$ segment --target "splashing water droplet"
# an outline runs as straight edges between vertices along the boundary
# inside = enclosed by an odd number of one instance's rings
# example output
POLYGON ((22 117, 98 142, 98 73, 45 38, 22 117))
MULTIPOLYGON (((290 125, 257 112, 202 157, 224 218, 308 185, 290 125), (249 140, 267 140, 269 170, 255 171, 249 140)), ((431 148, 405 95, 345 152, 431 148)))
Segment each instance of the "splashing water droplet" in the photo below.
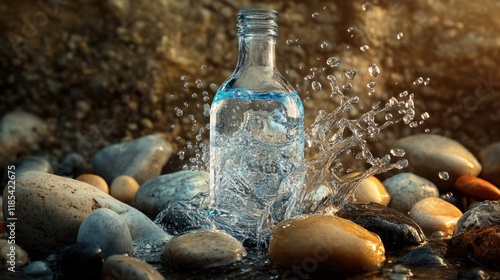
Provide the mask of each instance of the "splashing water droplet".
POLYGON ((348 91, 352 89, 352 84, 350 83, 346 83, 343 85, 343 89, 347 91, 348 91))
POLYGON ((326 62, 327 65, 331 67, 339 67, 341 63, 341 61, 336 57, 329 57, 326 62))
POLYGON ((449 179, 449 175, 448 172, 444 171, 442 171, 438 173, 439 178, 443 180, 447 180, 449 179))
POLYGON ((176 107, 174 109, 176 113, 177 116, 180 117, 183 115, 183 112, 180 108, 176 107))
POLYGON ((208 96, 204 96, 203 99, 203 101, 208 102, 210 99, 210 97, 208 96))
POLYGON ((293 40, 292 39, 288 39, 284 42, 288 45, 289 45, 293 44, 293 40))
POLYGON ((387 120, 391 120, 393 118, 393 114, 389 113, 388 112, 385 116, 386 121, 387 120))
POLYGON ((360 47, 360 50, 364 52, 365 51, 369 50, 369 46, 368 45, 364 45, 360 47))
POLYGON ((399 157, 403 157, 405 155, 405 151, 403 149, 399 148, 394 148, 390 150, 390 153, 394 156, 399 157))
POLYGON ((376 77, 380 74, 380 70, 378 66, 374 63, 372 63, 369 67, 368 69, 369 73, 372 77, 376 77))
POLYGON ((187 76, 186 75, 182 75, 180 78, 181 81, 185 81, 187 78, 187 76))
POLYGON ((318 18, 319 17, 319 13, 317 12, 316 12, 312 14, 313 19, 314 18, 318 18))
POLYGON ((326 42, 322 42, 324 43, 321 43, 320 47, 323 49, 328 48, 329 44, 326 42))
POLYGON ((429 130, 428 128, 424 130, 427 134, 428 133, 430 132, 430 128, 429 130))
POLYGON ((176 154, 178 155, 180 160, 183 160, 185 155, 185 152, 184 151, 180 151, 176 154))
POLYGON ((408 96, 408 91, 404 91, 399 94, 400 97, 404 97, 408 96))
POLYGON ((367 87, 371 89, 372 89, 376 86, 376 82, 372 82, 374 81, 367 83, 367 87))
POLYGON ((416 121, 414 121, 410 123, 409 126, 411 128, 417 128, 418 126, 418 122, 416 121))
POLYGON ((322 90, 322 86, 320 82, 316 81, 313 81, 311 84, 313 90, 318 91, 322 90))
POLYGON ((399 32, 396 37, 397 37, 398 40, 401 40, 402 39, 404 35, 403 36, 403 32, 399 32))
POLYGON ((210 86, 211 89, 217 89, 217 85, 215 83, 211 83, 210 86))
POLYGON ((353 31, 355 29, 353 27, 349 27, 347 30, 348 33, 349 31, 349 33, 353 31))
POLYGON ((346 71, 340 76, 345 75, 349 80, 353 80, 357 73, 358 72, 354 69, 351 69, 346 71))
POLYGON ((421 114, 421 116, 422 120, 426 120, 430 118, 430 116, 428 112, 425 112, 421 114))
POLYGON ((189 88, 190 83, 189 82, 185 82, 183 85, 183 87, 187 89, 188 88, 189 88))
POLYGON ((201 70, 206 70, 207 66, 204 64, 202 65, 201 66, 201 70))
POLYGON ((425 86, 429 84, 430 82, 430 78, 426 78, 426 81, 425 79, 424 84, 425 86))
POLYGON ((424 80, 423 77, 420 77, 412 83, 415 85, 420 86, 424 84, 424 80))
POLYGON ((363 11, 368 11, 370 8, 370 4, 367 2, 363 4, 362 7, 363 11))

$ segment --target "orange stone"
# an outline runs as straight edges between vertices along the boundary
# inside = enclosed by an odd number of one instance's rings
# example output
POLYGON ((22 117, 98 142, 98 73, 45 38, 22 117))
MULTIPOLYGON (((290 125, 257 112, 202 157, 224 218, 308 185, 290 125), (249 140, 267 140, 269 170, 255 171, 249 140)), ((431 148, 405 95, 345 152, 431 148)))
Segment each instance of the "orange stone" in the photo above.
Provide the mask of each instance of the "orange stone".
POLYGON ((481 201, 486 200, 500 200, 500 189, 494 185, 489 182, 474 176, 465 175, 458 178, 455 182, 455 186, 459 191, 468 196, 476 199, 481 201))

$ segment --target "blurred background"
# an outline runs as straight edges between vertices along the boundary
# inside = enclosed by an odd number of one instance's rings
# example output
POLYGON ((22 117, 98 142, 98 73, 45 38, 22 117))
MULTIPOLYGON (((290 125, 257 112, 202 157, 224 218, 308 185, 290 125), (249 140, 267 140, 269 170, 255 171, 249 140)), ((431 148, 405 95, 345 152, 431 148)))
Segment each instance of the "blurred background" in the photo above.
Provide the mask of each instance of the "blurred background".
POLYGON ((500 71, 498 66, 500 56, 500 1, 480 0, 476 1, 430 0, 298 1, 163 0, 157 1, 117 0, 44 0, 38 1, 19 0, 0 2, 0 118, 17 109, 39 116, 48 129, 36 146, 20 145, 0 151, 2 168, 17 157, 28 155, 42 155, 57 163, 69 153, 76 152, 88 163, 95 152, 107 145, 153 133, 162 133, 179 151, 186 150, 185 157, 173 155, 164 172, 179 170, 196 151, 186 148, 208 142, 208 133, 204 127, 208 121, 207 109, 218 87, 233 71, 237 60, 236 13, 241 7, 258 6, 272 8, 279 12, 280 39, 277 48, 278 68, 297 89, 304 101, 307 126, 321 110, 331 111, 339 105, 331 98, 326 76, 332 74, 337 77, 346 94, 360 97, 359 107, 348 114, 355 118, 378 102, 382 103, 406 90, 415 95, 416 119, 421 120, 420 115, 427 112, 431 117, 416 128, 396 124, 371 141, 373 153, 384 154, 386 146, 398 138, 426 131, 450 137, 459 141, 475 154, 489 144, 500 140, 500 71), (380 75, 373 77, 367 69, 374 63, 380 68, 380 75), (356 69, 356 77, 352 80, 346 79, 342 72, 356 69), (332 56, 341 61, 339 67, 330 67, 327 62, 332 56), (375 81, 374 92, 366 85, 375 81), (319 82, 322 86, 312 86, 313 81, 319 82))

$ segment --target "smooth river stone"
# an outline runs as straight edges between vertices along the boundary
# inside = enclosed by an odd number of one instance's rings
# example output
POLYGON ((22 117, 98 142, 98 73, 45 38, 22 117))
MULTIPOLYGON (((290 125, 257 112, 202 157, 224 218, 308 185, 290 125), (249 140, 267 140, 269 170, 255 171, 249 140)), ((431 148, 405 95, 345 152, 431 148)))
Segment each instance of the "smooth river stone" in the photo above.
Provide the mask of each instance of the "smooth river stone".
POLYGON ((394 148, 400 148, 404 150, 409 161, 409 170, 414 173, 430 180, 435 183, 442 192, 449 191, 453 186, 453 184, 458 177, 465 175, 477 176, 481 171, 481 165, 472 153, 466 149, 463 145, 456 141, 442 136, 430 134, 417 134, 397 140, 392 146, 394 148), (441 179, 439 175, 443 171, 448 173, 449 179, 445 180, 441 179))
POLYGON ((459 191, 465 195, 473 198, 480 201, 487 200, 500 200, 500 189, 496 186, 487 181, 474 176, 465 175, 458 178, 455 182, 455 186, 459 191))
POLYGON ((442 257, 437 254, 432 248, 426 247, 422 247, 410 251, 400 258, 399 262, 405 265, 417 266, 429 268, 430 267, 445 267, 447 266, 442 257))
POLYGON ((161 280, 165 279, 159 272, 150 265, 138 259, 131 257, 123 255, 114 255, 107 258, 104 263, 103 270, 103 279, 110 280, 123 280, 127 279, 140 280, 161 280))
POLYGON ((39 171, 49 173, 54 173, 50 164, 46 159, 41 157, 32 156, 30 157, 24 157, 16 159, 16 160, 11 164, 15 166, 15 171, 17 175, 18 175, 23 172, 30 171, 39 171))
POLYGON ((82 174, 76 178, 76 180, 84 182, 93 186, 102 191, 106 193, 109 193, 109 187, 105 180, 101 177, 97 175, 93 174, 82 174))
POLYGON ((16 155, 20 153, 32 150, 38 150, 40 142, 49 135, 49 130, 45 122, 41 119, 33 114, 20 111, 14 111, 4 115, 0 121, 0 166, 6 166, 9 162, 13 160, 16 155))
POLYGON ((458 221, 453 235, 457 235, 462 232, 474 230, 483 229, 495 226, 500 226, 500 201, 485 201, 477 204, 472 208, 465 212, 462 216, 458 221))
MULTIPOLYGON (((134 244, 163 244, 171 237, 156 225, 146 216, 136 209, 115 199, 109 195, 88 184, 72 179, 36 171, 29 171, 23 173, 16 178, 16 209, 15 213, 17 218, 16 231, 16 242, 23 245, 29 251, 44 252, 57 250, 76 241, 78 230, 82 221, 96 209, 105 208, 112 210, 121 216, 127 224, 134 244)), ((3 209, 4 217, 8 217, 7 197, 4 193, 3 209)))
POLYGON ((96 279, 101 273, 104 261, 101 248, 97 244, 81 243, 76 243, 63 248, 59 253, 57 262, 64 279, 96 279))
POLYGON ((399 211, 376 203, 364 204, 354 204, 349 204, 345 206, 336 213, 337 216, 347 219, 378 235, 381 239, 387 252, 402 249, 409 246, 419 245, 424 243, 428 240, 421 228, 411 219, 399 211))
POLYGON ((480 157, 481 163, 483 167, 482 173, 479 175, 483 178, 488 181, 497 186, 500 186, 500 142, 497 142, 490 145, 483 149, 480 153, 480 157))
POLYGON ((165 263, 176 267, 191 268, 209 268, 227 265, 239 261, 247 255, 245 248, 240 241, 221 230, 194 230, 172 238, 165 246, 162 257, 165 263))
POLYGON ((125 203, 130 204, 134 201, 137 193, 140 187, 138 183, 132 176, 122 175, 115 178, 111 184, 110 189, 110 195, 119 200, 125 203))
POLYGON ((127 175, 133 177, 140 185, 150 179, 159 176, 163 167, 173 152, 173 147, 159 135, 148 135, 128 142, 120 143, 108 146, 104 148, 95 154, 92 160, 95 173, 101 176, 110 184, 117 177, 121 175, 127 175))
POLYGON ((488 264, 500 265, 500 226, 496 226, 483 229, 473 230, 461 233, 452 237, 447 246, 447 255, 460 257, 471 258, 476 261, 488 264))
POLYGON ((430 181, 424 178, 411 173, 406 172, 404 173, 400 173, 384 180, 383 185, 385 186, 391 197, 390 207, 402 212, 402 213, 407 214, 413 206, 416 203, 422 199, 428 197, 438 197, 439 191, 437 187, 430 181))
POLYGON ((180 171, 170 174, 163 175, 152 179, 144 183, 137 192, 135 202, 136 207, 144 213, 151 217, 155 217, 159 212, 167 207, 170 202, 189 200, 201 192, 209 192, 209 173, 200 171, 180 171))
POLYGON ((88 216, 84 219, 79 228, 77 236, 77 242, 95 244, 99 246, 102 250, 103 256, 105 258, 115 254, 128 254, 132 253, 132 239, 129 228, 121 216, 109 209, 103 208, 95 210, 88 216))
MULTIPOLYGON (((359 184, 357 188, 354 193, 354 196, 356 203, 367 204, 372 202, 387 206, 390 202, 391 198, 389 194, 380 180, 373 176, 363 179, 359 184)), ((347 175, 346 178, 358 175, 361 172, 354 172, 347 175)))
POLYGON ((427 234, 431 234, 435 232, 442 232, 448 235, 452 234, 456 226, 458 220, 463 214, 459 209, 450 203, 443 200, 444 199, 433 197, 429 197, 421 200, 414 205, 410 211, 410 218, 414 220, 422 229, 427 234))
POLYGON ((271 262, 287 267, 297 267, 304 268, 307 272, 312 267, 322 270, 347 271, 374 270, 385 261, 385 249, 379 236, 348 220, 338 217, 322 215, 310 215, 304 214, 278 223, 273 229, 268 250, 268 255, 271 262))

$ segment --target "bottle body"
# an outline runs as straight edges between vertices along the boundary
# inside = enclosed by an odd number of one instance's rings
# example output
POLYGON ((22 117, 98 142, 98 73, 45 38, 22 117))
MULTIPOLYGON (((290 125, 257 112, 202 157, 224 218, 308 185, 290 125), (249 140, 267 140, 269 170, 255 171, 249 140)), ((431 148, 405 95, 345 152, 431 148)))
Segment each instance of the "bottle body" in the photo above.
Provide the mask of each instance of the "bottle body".
POLYGON ((266 35, 240 33, 240 49, 238 65, 232 76, 220 87, 212 103, 210 117, 210 200, 211 208, 217 210, 214 219, 217 226, 228 231, 241 240, 255 240, 260 234, 263 216, 267 214, 271 202, 280 194, 298 192, 302 186, 301 176, 297 176, 297 171, 302 168, 304 160, 304 111, 302 103, 298 95, 292 87, 279 73, 274 62, 275 37, 266 35))

